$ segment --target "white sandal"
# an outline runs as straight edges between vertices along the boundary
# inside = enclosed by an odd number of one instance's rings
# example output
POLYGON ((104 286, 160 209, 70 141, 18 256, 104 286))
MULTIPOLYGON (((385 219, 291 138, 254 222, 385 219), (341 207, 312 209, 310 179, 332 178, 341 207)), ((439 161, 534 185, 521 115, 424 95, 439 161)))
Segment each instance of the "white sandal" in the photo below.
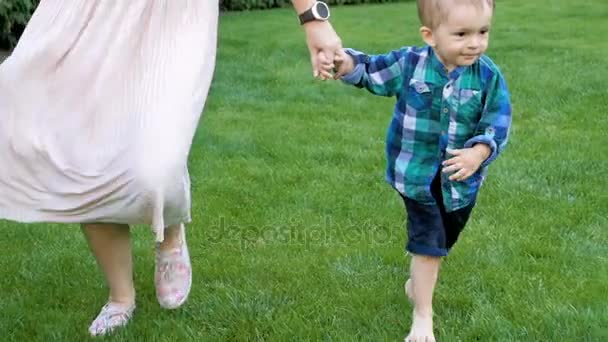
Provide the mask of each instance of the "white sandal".
POLYGON ((100 336, 108 334, 116 328, 126 325, 131 319, 136 306, 133 304, 126 308, 118 303, 109 302, 105 305, 104 305, 100 312, 89 328, 89 333, 93 336, 100 336))

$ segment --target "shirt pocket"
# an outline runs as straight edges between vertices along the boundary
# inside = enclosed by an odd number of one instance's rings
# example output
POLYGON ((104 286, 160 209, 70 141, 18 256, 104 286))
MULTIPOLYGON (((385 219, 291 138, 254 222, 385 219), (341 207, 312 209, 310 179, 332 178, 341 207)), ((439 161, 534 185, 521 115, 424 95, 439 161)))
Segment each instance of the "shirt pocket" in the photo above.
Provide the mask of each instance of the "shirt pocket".
POLYGON ((407 116, 420 117, 424 113, 429 113, 431 108, 432 102, 432 94, 431 87, 426 82, 419 80, 411 79, 407 90, 406 99, 406 108, 405 113, 407 116))
POLYGON ((482 92, 477 89, 460 89, 459 94, 456 120, 458 125, 462 125, 465 131, 470 131, 470 135, 474 135, 474 132, 481 118, 483 108, 482 99, 482 92))
POLYGON ((439 119, 439 113, 432 110, 434 89, 433 85, 417 79, 410 79, 407 89, 405 105, 401 128, 402 140, 402 146, 411 146, 411 148, 405 150, 416 150, 416 156, 434 156, 441 129, 439 119))

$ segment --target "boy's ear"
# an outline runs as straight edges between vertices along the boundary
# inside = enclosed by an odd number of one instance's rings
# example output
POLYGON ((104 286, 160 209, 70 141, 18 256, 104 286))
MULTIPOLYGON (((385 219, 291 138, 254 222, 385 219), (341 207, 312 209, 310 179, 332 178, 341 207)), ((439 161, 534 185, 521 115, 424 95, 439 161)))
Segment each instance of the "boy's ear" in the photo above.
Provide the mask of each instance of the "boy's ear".
POLYGON ((420 33, 423 40, 426 44, 434 48, 436 44, 434 38, 433 33, 431 29, 423 25, 420 29, 420 33))

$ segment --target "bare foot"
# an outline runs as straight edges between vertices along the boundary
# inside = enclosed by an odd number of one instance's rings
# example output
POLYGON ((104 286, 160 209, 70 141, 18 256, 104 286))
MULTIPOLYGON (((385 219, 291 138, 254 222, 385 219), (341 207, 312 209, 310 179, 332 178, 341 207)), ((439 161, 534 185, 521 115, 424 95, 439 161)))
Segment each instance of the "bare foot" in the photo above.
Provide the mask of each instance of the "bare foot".
POLYGON ((433 324, 432 315, 420 315, 414 312, 414 317, 412 326, 409 335, 405 338, 405 342, 436 342, 433 332, 433 324))
POLYGON ((404 286, 405 292, 406 295, 411 304, 414 304, 414 299, 413 290, 411 282, 411 278, 409 278, 406 282, 404 286))

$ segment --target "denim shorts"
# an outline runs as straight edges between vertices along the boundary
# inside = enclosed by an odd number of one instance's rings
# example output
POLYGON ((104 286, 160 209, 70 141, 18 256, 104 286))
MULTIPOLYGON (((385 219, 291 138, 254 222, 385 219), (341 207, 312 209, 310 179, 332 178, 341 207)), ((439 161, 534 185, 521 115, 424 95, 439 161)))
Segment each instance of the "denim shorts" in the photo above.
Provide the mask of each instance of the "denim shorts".
POLYGON ((466 207, 450 212, 446 212, 443 202, 440 179, 441 176, 439 172, 431 183, 431 193, 437 204, 426 205, 401 195, 405 204, 407 215, 407 225, 408 241, 406 246, 406 250, 414 254, 439 257, 448 255, 449 251, 456 242, 459 236, 466 224, 475 205, 475 201, 466 207))

